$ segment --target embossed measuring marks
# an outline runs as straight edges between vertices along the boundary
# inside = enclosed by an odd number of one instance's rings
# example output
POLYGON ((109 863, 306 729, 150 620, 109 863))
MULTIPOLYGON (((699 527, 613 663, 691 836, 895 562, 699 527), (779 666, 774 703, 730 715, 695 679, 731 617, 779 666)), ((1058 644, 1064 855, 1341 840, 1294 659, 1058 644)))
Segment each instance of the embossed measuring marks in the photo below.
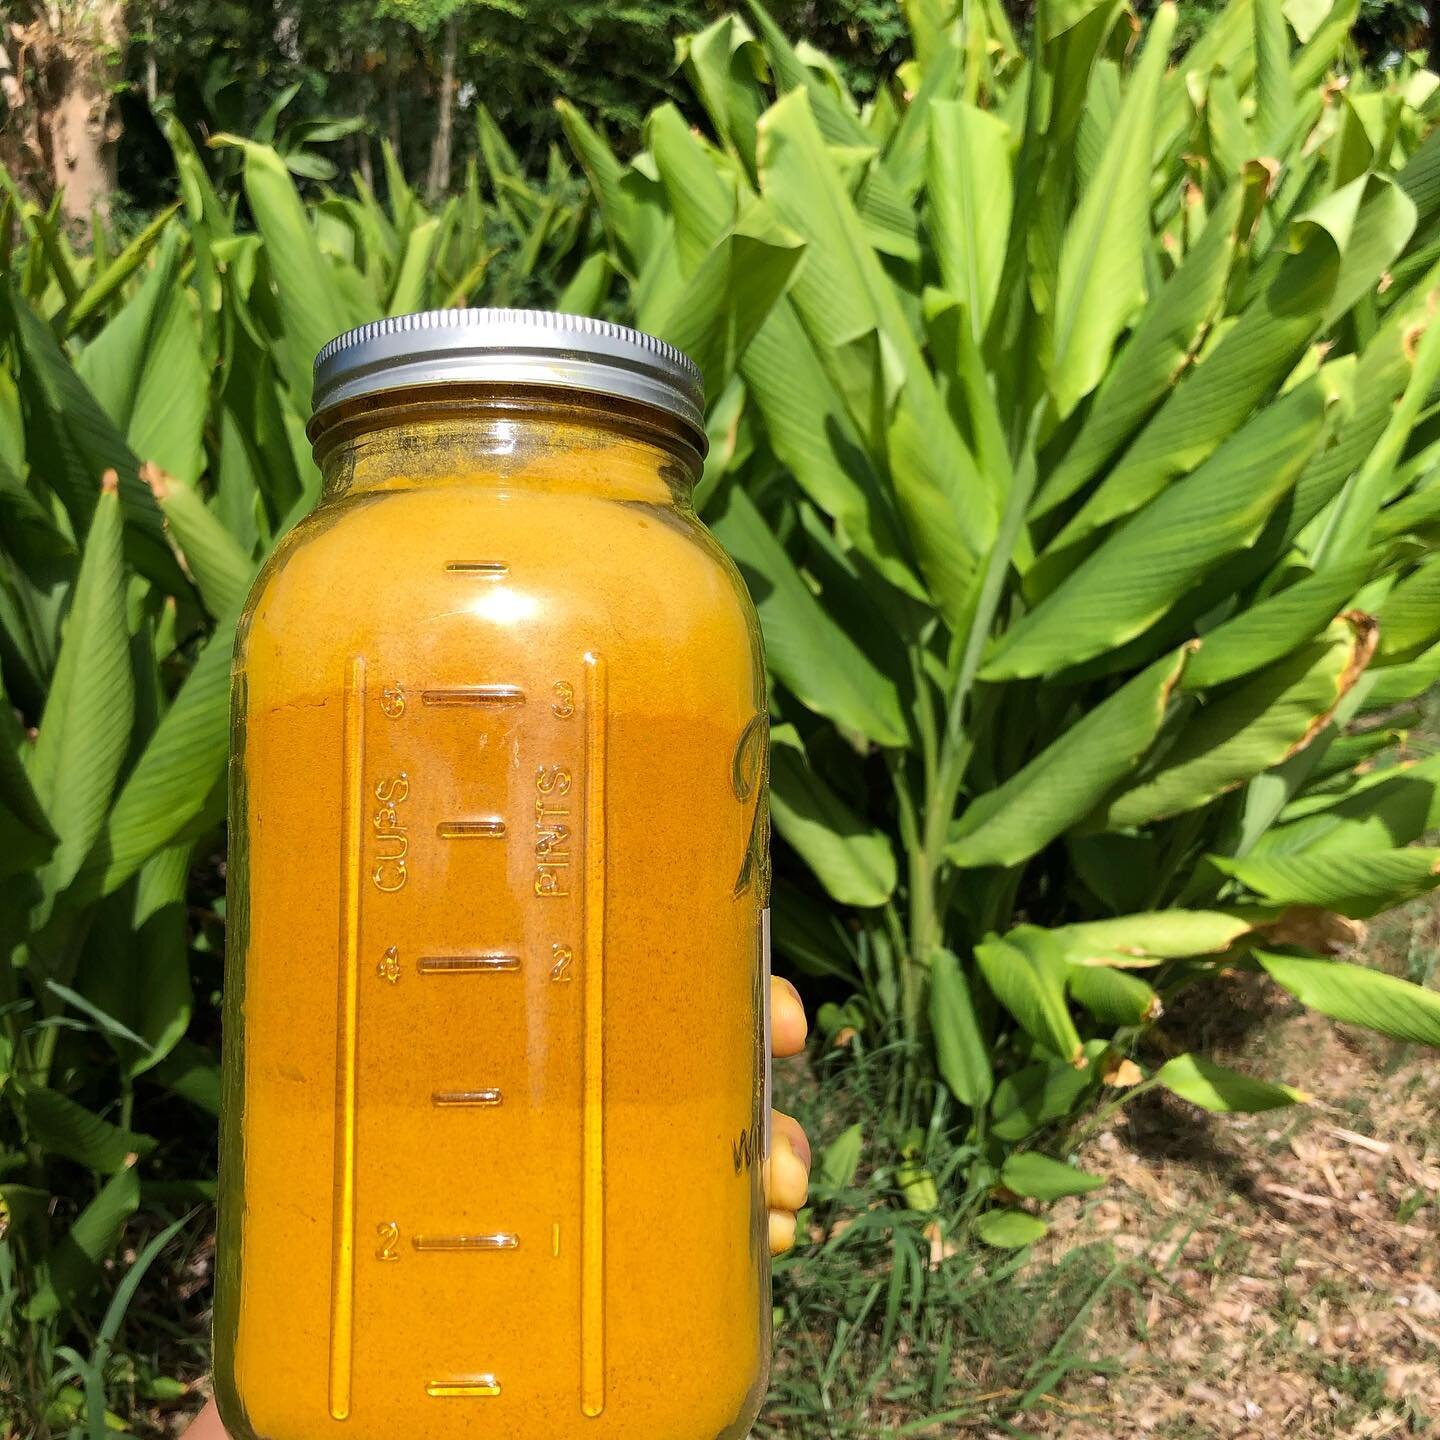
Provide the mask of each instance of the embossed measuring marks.
POLYGON ((508 574, 509 570, 508 564, 501 562, 473 561, 452 561, 445 565, 446 572, 463 575, 475 575, 494 578, 502 578, 508 574))
MULTIPOLYGON (((549 1217, 549 1257, 542 1239, 533 1252, 549 1264, 565 1255, 580 1284, 579 1402, 583 1415, 600 1416, 605 1406, 604 1107, 605 774, 606 712, 605 668, 600 656, 574 656, 572 672, 525 683, 421 684, 416 677, 367 678, 367 660, 350 660, 343 713, 341 951, 340 955, 330 1387, 331 1414, 339 1420, 350 1416, 356 1326, 356 1266, 368 1254, 387 1270, 405 1257, 422 1271, 472 1253, 524 1265, 518 1232, 416 1232, 398 1216, 377 1222, 369 1246, 357 1231, 358 1054, 371 1021, 361 1019, 361 987, 376 987, 364 1007, 404 1005, 410 989, 495 984, 519 1003, 535 1004, 537 984, 557 997, 569 993, 579 1047, 579 1211, 575 1243, 562 1245, 562 1221, 549 1217), (522 884, 525 945, 504 949, 448 947, 438 934, 412 949, 371 928, 403 914, 388 897, 422 884, 435 845, 493 840, 511 882, 522 884), (457 726, 446 745, 485 729, 485 714, 530 717, 510 734, 521 785, 497 814, 436 816, 417 777, 427 746, 396 739, 427 723, 457 726)), ((505 1107, 514 1076, 439 1075, 423 1093, 433 1114, 450 1113, 450 1126, 488 1123, 459 1113, 505 1107)), ((434 1376, 425 1390, 433 1398, 496 1398, 502 1393, 497 1376, 486 1372, 434 1376)), ((453 562, 446 570, 490 581, 505 576, 508 567, 491 562, 453 562)), ((529 1104, 529 1083, 516 1086, 510 1103, 529 1104)))
POLYGON ((427 1381, 426 1394, 433 1398, 491 1398, 501 1395, 501 1385, 494 1375, 487 1374, 468 1378, 427 1381))
POLYGON ((513 685, 495 684, 428 689, 421 692, 422 705, 436 707, 506 707, 524 705, 526 696, 522 688, 513 685))
POLYGON ((432 1104, 439 1108, 458 1107, 490 1107, 499 1106, 503 1101, 502 1093, 497 1087, 474 1090, 453 1090, 435 1091, 432 1095, 432 1104))

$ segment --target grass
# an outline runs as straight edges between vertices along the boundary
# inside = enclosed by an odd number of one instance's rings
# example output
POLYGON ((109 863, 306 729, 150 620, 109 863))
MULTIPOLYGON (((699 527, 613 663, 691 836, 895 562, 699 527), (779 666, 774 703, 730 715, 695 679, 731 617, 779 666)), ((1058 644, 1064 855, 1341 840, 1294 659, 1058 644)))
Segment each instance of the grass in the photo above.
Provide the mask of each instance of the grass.
MULTIPOLYGON (((1001 1434, 1017 1433, 1009 1423, 1028 1413, 1073 1408, 1056 1394, 1075 1378, 1113 1366, 1093 1359, 1085 1348, 1084 1321, 1103 1296, 1130 1283, 1110 1244, 1084 1244, 1046 1264, 989 1249, 968 1235, 974 1201, 934 1216, 903 1209, 894 1172, 867 1164, 870 1154, 895 1155, 883 1106, 884 1056, 841 1065, 822 1057, 814 1078, 796 1066, 781 1067, 776 1101, 797 1115, 818 1142, 812 1204, 801 1216, 799 1246, 775 1266, 775 1356, 770 1400, 754 1434, 760 1436, 940 1435, 984 1421, 1001 1434), (826 1179, 825 1143, 856 1124, 867 1141, 856 1176, 838 1184, 826 1179)), ((929 1159, 938 1176, 959 1169, 969 1155, 941 1140, 929 1159)))

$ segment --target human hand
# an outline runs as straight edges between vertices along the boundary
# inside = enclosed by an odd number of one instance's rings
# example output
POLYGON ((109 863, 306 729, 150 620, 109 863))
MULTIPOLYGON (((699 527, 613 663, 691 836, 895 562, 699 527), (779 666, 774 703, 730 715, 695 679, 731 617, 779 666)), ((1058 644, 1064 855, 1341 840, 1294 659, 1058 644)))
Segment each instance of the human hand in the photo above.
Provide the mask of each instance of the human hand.
MULTIPOLYGON (((777 1110, 773 1112, 771 1152, 763 1168, 764 1187, 769 1211, 769 1239, 772 1256, 783 1253, 793 1247, 796 1230, 796 1212, 803 1206, 808 1192, 811 1152, 808 1140, 799 1122, 777 1110)), ((788 981, 774 977, 771 982, 771 1047, 773 1055, 781 1058, 798 1054, 803 1049, 808 1026, 799 993, 788 981)))
MULTIPOLYGON (((763 1166, 763 1182, 769 1213, 769 1242, 772 1255, 782 1254, 793 1246, 796 1232, 796 1212, 805 1204, 812 1155, 806 1134, 797 1120, 777 1110, 773 1114, 771 1154, 763 1166)), ((776 977, 771 982, 771 1050, 776 1058, 792 1056, 803 1050, 808 1028, 803 1006, 796 988, 787 981, 776 977)), ((229 1440, 213 1398, 184 1433, 184 1440, 229 1440)))

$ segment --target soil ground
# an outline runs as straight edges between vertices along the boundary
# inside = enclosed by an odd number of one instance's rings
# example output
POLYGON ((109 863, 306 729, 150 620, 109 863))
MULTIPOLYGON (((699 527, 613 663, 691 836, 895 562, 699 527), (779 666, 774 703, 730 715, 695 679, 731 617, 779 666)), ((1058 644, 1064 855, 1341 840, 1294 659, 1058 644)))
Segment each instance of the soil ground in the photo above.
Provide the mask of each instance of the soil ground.
MULTIPOLYGON (((1112 1181, 1103 1191, 1056 1207, 1038 1261, 1092 1241, 1107 1241, 1123 1262, 1124 1278, 1090 1317, 1087 1349, 1114 1368, 1063 1388, 1048 1418, 1023 1417, 1018 1429, 1058 1440, 1103 1436, 1190 1440, 1311 1440, 1320 1437, 1440 1436, 1440 1059, 1428 1052, 1323 1021, 1255 977, 1238 976, 1164 1031, 1175 1044, 1312 1092, 1312 1105, 1246 1116, 1212 1115, 1154 1092, 1140 1098, 1082 1147, 1080 1164, 1112 1181)), ((1368 961, 1423 981, 1433 976, 1440 939, 1440 909, 1427 901, 1380 922, 1365 945, 1368 961)))

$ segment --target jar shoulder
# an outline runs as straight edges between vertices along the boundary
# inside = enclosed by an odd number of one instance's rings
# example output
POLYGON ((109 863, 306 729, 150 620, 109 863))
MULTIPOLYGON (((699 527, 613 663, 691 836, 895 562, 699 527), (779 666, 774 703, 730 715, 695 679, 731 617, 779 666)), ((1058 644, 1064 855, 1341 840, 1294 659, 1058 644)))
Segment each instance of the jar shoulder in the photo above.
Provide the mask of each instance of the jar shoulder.
POLYGON ((470 644, 529 647, 555 644, 599 648, 618 659, 635 654, 715 669, 715 685, 732 690, 738 683, 764 701, 758 619, 737 569, 698 519, 673 507, 566 494, 414 489, 325 502, 284 540, 261 572, 242 620, 237 656, 242 667, 260 652, 293 673, 287 685, 331 656, 403 642, 418 652, 441 652, 470 644))

